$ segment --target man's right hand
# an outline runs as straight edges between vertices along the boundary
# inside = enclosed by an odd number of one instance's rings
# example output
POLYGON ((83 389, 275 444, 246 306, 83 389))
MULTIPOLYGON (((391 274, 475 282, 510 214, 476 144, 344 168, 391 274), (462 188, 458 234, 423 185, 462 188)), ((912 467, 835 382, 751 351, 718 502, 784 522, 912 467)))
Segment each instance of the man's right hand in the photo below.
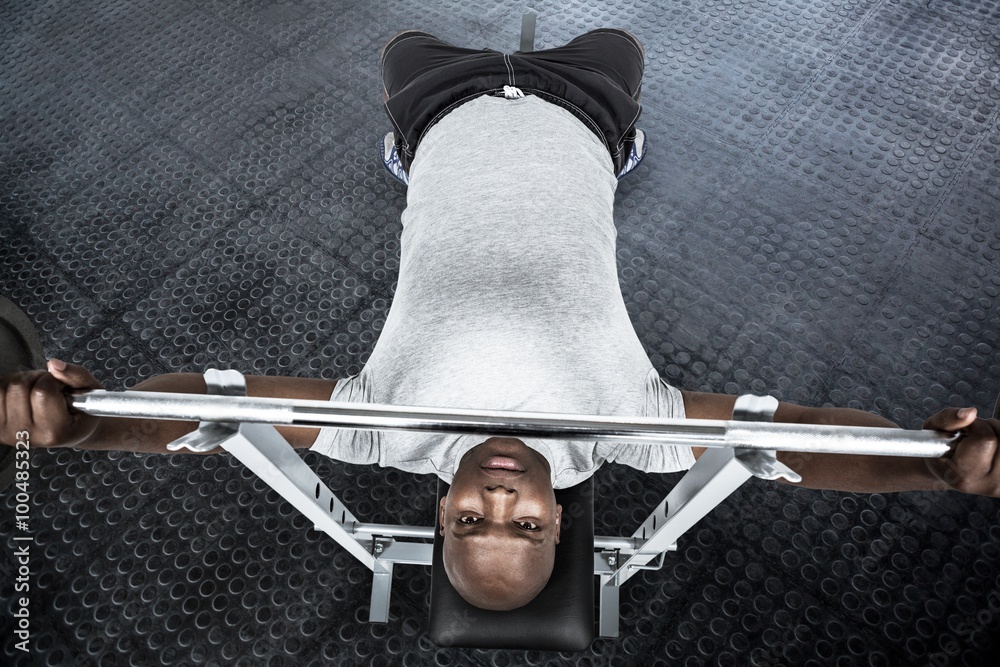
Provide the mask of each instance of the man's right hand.
POLYGON ((66 395, 69 391, 103 389, 102 385, 83 367, 53 359, 48 362, 47 371, 29 371, 0 376, 0 443, 13 447, 18 439, 18 433, 29 432, 32 447, 73 447, 79 445, 93 434, 99 422, 99 418, 70 410, 66 395))

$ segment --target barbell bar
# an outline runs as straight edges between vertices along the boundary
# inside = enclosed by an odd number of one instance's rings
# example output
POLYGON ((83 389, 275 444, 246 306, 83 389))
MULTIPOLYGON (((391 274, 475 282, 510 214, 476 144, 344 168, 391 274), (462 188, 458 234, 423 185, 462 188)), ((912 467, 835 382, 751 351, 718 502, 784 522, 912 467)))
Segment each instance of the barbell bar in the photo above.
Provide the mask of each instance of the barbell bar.
POLYGON ((934 458, 946 454, 961 434, 947 434, 935 431, 832 425, 818 425, 721 420, 671 419, 414 407, 308 400, 134 391, 122 392, 95 390, 69 396, 71 407, 92 416, 185 421, 262 423, 274 425, 466 434, 499 437, 600 441, 627 444, 651 444, 844 454, 934 458))

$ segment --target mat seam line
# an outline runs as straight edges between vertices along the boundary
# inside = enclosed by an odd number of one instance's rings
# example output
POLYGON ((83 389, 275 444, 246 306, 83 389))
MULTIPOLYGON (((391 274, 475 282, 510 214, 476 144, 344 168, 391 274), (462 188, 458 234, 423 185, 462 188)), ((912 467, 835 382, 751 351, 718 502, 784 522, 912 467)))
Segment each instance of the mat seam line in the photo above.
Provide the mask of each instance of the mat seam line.
POLYGON ((971 168, 971 164, 980 147, 988 136, 993 132, 996 127, 998 118, 1000 118, 1000 107, 997 108, 986 123, 982 125, 982 132, 976 138, 964 159, 957 168, 949 183, 938 198, 937 202, 926 217, 923 223, 916 232, 918 236, 933 240, 927 233, 929 226, 935 220, 961 178, 971 168))

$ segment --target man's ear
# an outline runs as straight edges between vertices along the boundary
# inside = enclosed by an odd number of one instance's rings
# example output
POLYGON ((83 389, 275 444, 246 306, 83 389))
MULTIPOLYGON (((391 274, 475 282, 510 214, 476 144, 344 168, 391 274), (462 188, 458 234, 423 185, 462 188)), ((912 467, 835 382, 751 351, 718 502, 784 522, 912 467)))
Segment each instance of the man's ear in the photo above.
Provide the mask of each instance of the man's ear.
POLYGON ((445 515, 445 510, 447 502, 447 494, 441 498, 439 505, 439 518, 438 522, 439 526, 439 531, 441 535, 444 535, 445 515))
POLYGON ((555 533, 555 544, 559 544, 561 528, 561 521, 562 507, 559 503, 556 506, 555 533))

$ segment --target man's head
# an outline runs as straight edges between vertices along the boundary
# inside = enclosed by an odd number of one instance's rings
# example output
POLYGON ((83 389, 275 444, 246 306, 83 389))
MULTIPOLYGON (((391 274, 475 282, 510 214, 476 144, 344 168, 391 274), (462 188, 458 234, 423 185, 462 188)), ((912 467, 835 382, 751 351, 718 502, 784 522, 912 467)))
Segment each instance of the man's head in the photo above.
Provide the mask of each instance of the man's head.
POLYGON ((551 576, 559 533, 562 507, 556 504, 547 460, 518 439, 492 438, 468 451, 462 459, 447 495, 441 501, 439 523, 444 540, 443 555, 445 569, 451 583, 465 600, 477 607, 493 610, 509 610, 524 606, 540 592, 551 576))

